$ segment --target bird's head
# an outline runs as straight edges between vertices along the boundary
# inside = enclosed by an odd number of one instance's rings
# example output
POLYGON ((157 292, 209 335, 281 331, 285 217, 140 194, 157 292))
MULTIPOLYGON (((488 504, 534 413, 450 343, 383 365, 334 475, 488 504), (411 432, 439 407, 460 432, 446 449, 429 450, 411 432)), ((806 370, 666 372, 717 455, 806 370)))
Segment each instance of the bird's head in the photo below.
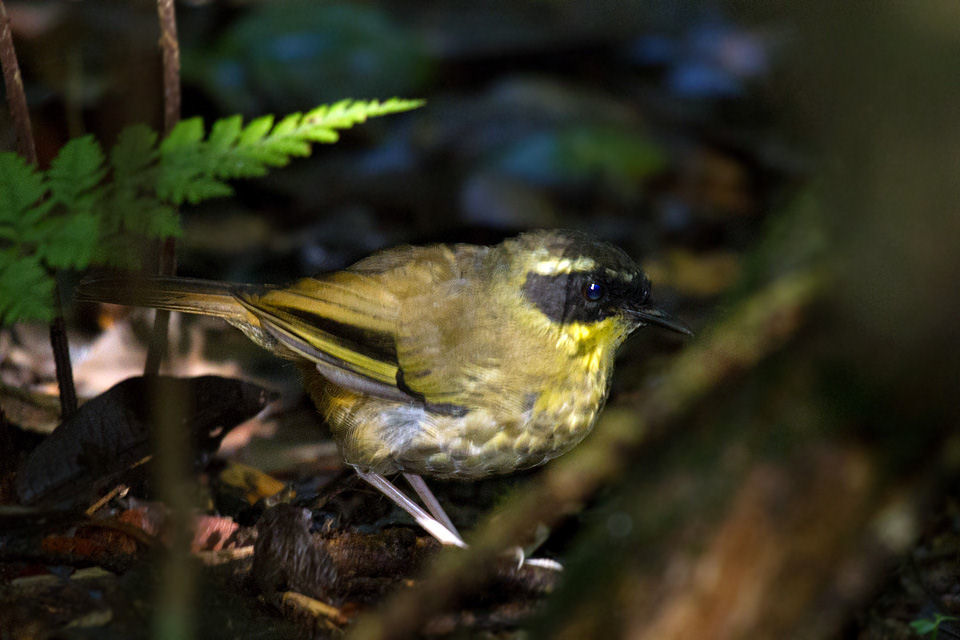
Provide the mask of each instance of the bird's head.
POLYGON ((501 262, 509 274, 510 287, 520 295, 521 301, 542 328, 551 328, 559 332, 561 340, 581 353, 599 347, 617 347, 630 332, 643 325, 655 325, 692 336, 687 327, 652 304, 650 281, 639 266, 621 249, 578 232, 550 230, 525 233, 504 243, 498 249, 503 252, 501 262))

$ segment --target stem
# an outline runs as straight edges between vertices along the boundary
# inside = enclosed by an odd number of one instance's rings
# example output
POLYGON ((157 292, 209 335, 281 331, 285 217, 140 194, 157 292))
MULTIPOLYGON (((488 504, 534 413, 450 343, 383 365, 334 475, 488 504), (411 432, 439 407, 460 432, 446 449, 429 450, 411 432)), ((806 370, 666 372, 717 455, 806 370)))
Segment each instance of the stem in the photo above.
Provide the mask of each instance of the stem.
MULTIPOLYGON (((157 8, 161 34, 159 43, 162 50, 164 98, 164 132, 168 135, 180 119, 181 101, 180 70, 180 60, 174 0, 157 0, 157 8)), ((166 347, 169 322, 169 311, 159 309, 155 315, 154 328, 148 350, 144 371, 146 375, 156 375, 159 371, 161 361, 166 347)), ((160 248, 159 275, 174 275, 176 271, 176 242, 174 238, 165 238, 160 248)))
POLYGON ((164 105, 164 130, 167 135, 180 120, 181 100, 180 71, 180 57, 176 24, 175 9, 173 0, 158 0, 157 6, 161 32, 160 41, 163 63, 164 105))
MULTIPOLYGON (((172 539, 168 556, 161 569, 161 581, 154 613, 153 637, 190 639, 195 636, 196 610, 193 604, 197 581, 190 555, 191 532, 190 523, 195 489, 192 484, 191 463, 193 456, 186 419, 191 409, 184 406, 185 398, 161 397, 161 385, 153 384, 150 389, 155 450, 154 477, 161 499, 170 509, 172 539)), ((179 120, 181 105, 179 51, 174 0, 157 0, 163 68, 164 102, 164 133, 169 134, 179 120)), ((155 376, 159 371, 160 363, 167 344, 169 311, 159 310, 155 314, 154 328, 145 365, 145 376, 155 376)), ((158 270, 161 275, 174 275, 176 270, 176 244, 174 238, 167 238, 161 243, 158 270)))
MULTIPOLYGON (((155 314, 154 325, 150 340, 144 371, 144 375, 158 375, 161 361, 166 351, 170 312, 166 310, 157 310, 155 314)), ((160 263, 158 269, 159 275, 174 275, 176 271, 176 246, 174 238, 165 238, 160 246, 160 263)))
POLYGON ((2 65, 8 103, 15 128, 18 152, 32 165, 37 165, 37 158, 35 145, 30 124, 30 119, 20 70, 14 46, 11 28, 11 21, 6 11, 4 3, 0 0, 0 61, 2 65))
POLYGON ((196 637, 197 612, 194 602, 197 591, 197 578, 190 551, 191 538, 191 515, 198 506, 193 498, 199 494, 192 475, 193 450, 191 446, 189 417, 203 409, 192 404, 189 394, 179 393, 168 385, 159 384, 162 378, 153 376, 147 390, 150 406, 152 443, 155 453, 151 475, 160 500, 169 510, 169 548, 159 568, 160 580, 154 601, 152 637, 158 640, 176 639, 187 640, 196 637))
MULTIPOLYGON (((61 409, 61 419, 66 420, 76 412, 78 405, 77 397, 73 379, 72 368, 69 352, 69 345, 63 316, 60 312, 52 322, 49 328, 50 339, 54 357, 56 375, 58 384, 61 409)), ((60 289, 57 284, 54 293, 58 310, 60 307, 60 289)))
POLYGON ((0 405, 0 464, 5 466, 17 464, 19 456, 13 440, 12 427, 0 405))
MULTIPOLYGON (((11 30, 11 21, 7 13, 3 0, 0 0, 0 62, 2 66, 7 98, 16 133, 18 151, 30 165, 37 165, 37 155, 30 122, 29 112, 11 30)), ((61 417, 64 421, 76 411, 77 400, 70 360, 69 346, 65 330, 59 291, 59 287, 55 287, 54 303, 57 314, 50 327, 51 345, 56 365, 56 374, 60 393, 61 417)))

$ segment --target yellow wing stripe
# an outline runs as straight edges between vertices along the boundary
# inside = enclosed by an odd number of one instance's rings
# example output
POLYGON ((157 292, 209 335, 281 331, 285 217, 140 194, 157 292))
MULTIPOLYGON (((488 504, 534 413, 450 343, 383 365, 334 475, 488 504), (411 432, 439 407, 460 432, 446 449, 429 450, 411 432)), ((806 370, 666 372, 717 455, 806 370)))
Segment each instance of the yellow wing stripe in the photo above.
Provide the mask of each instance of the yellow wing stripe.
POLYGON ((395 325, 398 302, 395 296, 384 291, 383 287, 370 282, 369 278, 353 274, 339 273, 332 276, 330 280, 303 279, 287 289, 269 291, 256 300, 256 305, 280 309, 289 308, 332 319, 340 323, 380 332, 392 332, 395 325))
POLYGON ((356 351, 340 344, 337 339, 314 328, 307 327, 308 332, 297 328, 304 326, 300 321, 289 322, 278 316, 252 306, 252 311, 257 314, 265 328, 272 332, 280 332, 291 340, 282 340, 284 345, 310 360, 316 361, 322 360, 330 364, 330 360, 318 357, 317 351, 336 360, 335 364, 356 373, 387 384, 395 386, 398 367, 389 363, 357 353, 356 351), (315 351, 298 347, 298 343, 311 346, 315 351))
POLYGON ((276 335, 285 346, 307 359, 331 364, 388 385, 395 386, 398 365, 360 353, 355 349, 345 345, 343 339, 327 332, 296 316, 297 311, 310 316, 326 317, 342 324, 349 324, 366 330, 386 332, 392 329, 392 324, 382 318, 373 318, 370 314, 347 308, 342 305, 287 291, 273 290, 261 296, 239 297, 241 304, 259 318, 265 329, 276 335))
POLYGON ((362 328, 383 332, 392 330, 394 323, 388 318, 371 315, 369 311, 326 300, 320 300, 291 292, 273 291, 254 300, 249 300, 258 308, 275 312, 282 312, 287 309, 305 312, 310 314, 329 318, 343 324, 347 324, 362 328))

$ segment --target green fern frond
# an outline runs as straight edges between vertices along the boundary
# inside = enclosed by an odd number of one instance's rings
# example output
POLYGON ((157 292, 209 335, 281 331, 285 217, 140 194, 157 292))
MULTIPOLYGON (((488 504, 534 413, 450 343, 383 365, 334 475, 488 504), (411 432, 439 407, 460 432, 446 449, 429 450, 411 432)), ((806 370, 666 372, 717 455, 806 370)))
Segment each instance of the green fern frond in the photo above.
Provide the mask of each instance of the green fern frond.
POLYGON ((48 322, 54 318, 54 308, 52 304, 54 281, 36 256, 21 256, 9 250, 2 250, 0 254, 0 326, 23 320, 41 321, 48 322))
POLYGON ((37 206, 38 201, 46 195, 47 189, 43 174, 30 166, 16 153, 0 153, 0 237, 13 242, 18 241, 24 232, 45 213, 43 209, 37 206))
POLYGON ((51 199, 55 202, 76 210, 92 211, 103 194, 103 189, 97 189, 107 172, 104 155, 100 146, 90 134, 70 141, 61 149, 47 173, 47 180, 50 190, 51 199))
POLYGON ((0 325, 23 320, 50 320, 53 316, 54 269, 84 268, 92 263, 131 268, 137 266, 133 238, 160 238, 180 235, 179 205, 233 194, 227 180, 263 176, 270 168, 285 166, 294 157, 309 156, 313 143, 336 143, 339 132, 371 118, 419 108, 423 101, 391 99, 384 102, 346 100, 306 112, 290 114, 277 121, 270 115, 257 118, 244 125, 239 115, 215 121, 207 138, 201 118, 184 119, 158 144, 158 134, 144 124, 125 128, 107 157, 92 135, 71 140, 62 148, 46 173, 35 169, 14 153, 0 153, 0 325))
POLYGON ((272 115, 261 116, 243 126, 240 116, 225 118, 214 123, 205 142, 202 119, 194 118, 181 121, 161 144, 157 192, 160 197, 175 204, 186 202, 196 203, 205 199, 230 195, 232 190, 225 180, 264 176, 270 168, 286 166, 293 157, 304 157, 311 154, 311 143, 335 143, 339 138, 338 131, 350 128, 371 118, 407 111, 421 106, 424 101, 393 98, 383 102, 345 100, 332 105, 323 105, 304 114, 293 113, 276 122, 272 115))

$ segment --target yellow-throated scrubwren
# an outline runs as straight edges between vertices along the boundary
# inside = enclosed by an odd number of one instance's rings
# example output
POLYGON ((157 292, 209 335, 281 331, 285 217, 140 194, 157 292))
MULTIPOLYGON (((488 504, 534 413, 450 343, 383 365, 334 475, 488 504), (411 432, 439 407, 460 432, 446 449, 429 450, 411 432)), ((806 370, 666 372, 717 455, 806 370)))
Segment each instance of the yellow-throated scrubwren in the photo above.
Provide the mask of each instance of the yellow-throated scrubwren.
POLYGON ((479 478, 536 466, 566 452, 588 435, 607 396, 616 349, 634 329, 648 323, 687 333, 687 329, 650 304, 650 283, 638 265, 619 249, 576 232, 535 230, 491 247, 460 244, 394 248, 371 256, 346 269, 301 280, 287 287, 243 285, 179 278, 156 278, 132 281, 113 278, 86 281, 79 289, 79 299, 161 308, 223 317, 261 346, 298 363, 312 399, 329 424, 346 462, 405 509, 442 542, 463 544, 419 476, 466 479, 479 478), (403 471, 436 519, 431 518, 382 476, 403 471))

